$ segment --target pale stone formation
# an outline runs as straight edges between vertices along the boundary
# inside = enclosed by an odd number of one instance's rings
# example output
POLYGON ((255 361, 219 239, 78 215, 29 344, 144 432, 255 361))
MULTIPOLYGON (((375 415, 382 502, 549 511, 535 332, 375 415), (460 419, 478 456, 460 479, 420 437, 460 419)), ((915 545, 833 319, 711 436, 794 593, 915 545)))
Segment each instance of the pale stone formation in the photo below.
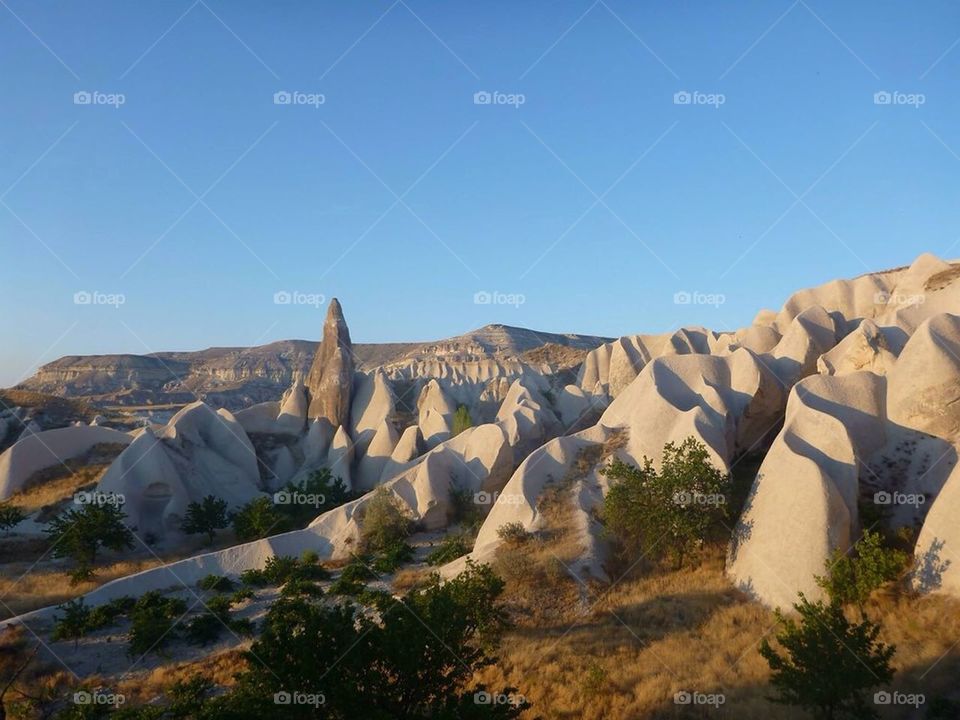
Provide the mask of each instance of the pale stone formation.
POLYGON ((341 426, 336 429, 324 466, 330 469, 332 476, 341 479, 348 490, 354 488, 353 479, 351 469, 354 459, 354 444, 345 428, 341 426))
POLYGON ((20 490, 35 473, 53 466, 58 466, 66 461, 84 454, 95 445, 102 443, 129 445, 133 438, 128 434, 105 427, 80 425, 28 434, 24 434, 17 442, 0 455, 0 500, 5 500, 20 490))
POLYGON ((253 405, 238 411, 234 415, 237 421, 247 434, 271 434, 276 432, 277 417, 280 412, 281 402, 271 401, 253 405))
POLYGON ((124 496, 124 509, 130 521, 142 535, 150 533, 158 538, 175 537, 187 505, 210 495, 226 500, 230 509, 236 509, 261 494, 259 473, 255 451, 239 422, 226 410, 215 411, 200 401, 181 409, 160 432, 145 429, 114 462, 101 479, 97 490, 124 496))
MULTIPOLYGON (((891 527, 922 526, 917 542, 914 584, 922 591, 957 592, 960 586, 950 568, 955 521, 957 446, 960 429, 960 317, 938 312, 920 323, 904 344, 901 337, 920 318, 921 308, 937 309, 943 302, 915 302, 896 306, 872 323, 865 321, 835 351, 821 358, 820 367, 837 374, 810 377, 795 385, 783 428, 763 462, 732 544, 728 572, 738 585, 769 605, 788 606, 800 591, 817 598, 821 593, 812 576, 824 572, 824 562, 836 548, 845 552, 859 531, 858 502, 883 504, 891 527), (858 365, 869 370, 851 370, 858 365)), ((917 268, 943 273, 942 266, 923 258, 901 274, 897 287, 913 290, 926 286, 916 279, 917 268)))
POLYGON ((715 334, 703 328, 692 327, 665 334, 624 336, 591 351, 584 361, 580 371, 577 384, 583 390, 593 392, 598 384, 609 397, 615 397, 635 379, 644 366, 657 357, 671 354, 710 353, 715 334))
POLYGON ((297 377, 291 387, 284 395, 276 419, 276 432, 297 436, 303 433, 306 427, 308 408, 308 399, 306 389, 301 378, 297 377))
POLYGON ((431 449, 450 438, 452 430, 452 419, 457 407, 444 391, 436 379, 432 379, 424 385, 417 400, 418 420, 421 435, 427 448, 431 449))
POLYGON ((358 464, 355 476, 355 485, 357 490, 364 491, 372 490, 379 484, 384 471, 398 442, 398 435, 392 422, 384 418, 381 422, 358 464))
POLYGON ((358 455, 363 455, 384 421, 391 418, 395 412, 396 400, 388 379, 383 370, 379 368, 372 373, 359 377, 351 409, 351 418, 352 424, 351 433, 356 442, 358 455))
POLYGON ((349 331, 338 299, 332 298, 324 324, 323 338, 314 358, 306 382, 310 397, 309 418, 326 418, 334 427, 349 426, 350 402, 354 377, 354 362, 349 331))
POLYGON ((384 465, 381 475, 380 482, 386 482, 409 467, 424 451, 422 440, 418 425, 412 425, 405 429, 389 458, 384 465))
POLYGON ((310 425, 306 435, 303 439, 301 444, 304 457, 304 466, 309 467, 316 467, 325 460, 335 433, 335 429, 326 418, 317 418, 310 425))

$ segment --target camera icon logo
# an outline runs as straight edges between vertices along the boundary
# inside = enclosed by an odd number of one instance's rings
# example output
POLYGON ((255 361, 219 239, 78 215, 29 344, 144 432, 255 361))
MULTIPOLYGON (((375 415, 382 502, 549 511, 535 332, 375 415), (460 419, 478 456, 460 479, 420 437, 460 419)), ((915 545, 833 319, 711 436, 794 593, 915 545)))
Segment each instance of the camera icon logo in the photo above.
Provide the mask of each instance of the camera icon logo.
POLYGON ((687 105, 691 104, 692 100, 692 96, 690 92, 686 91, 679 91, 673 94, 673 103, 676 105, 687 105))
POLYGON ((276 105, 288 105, 292 103, 292 94, 287 91, 278 91, 273 94, 273 103, 276 105))
POLYGON ((492 94, 487 91, 479 91, 473 94, 473 101, 475 105, 490 105, 492 102, 492 94))

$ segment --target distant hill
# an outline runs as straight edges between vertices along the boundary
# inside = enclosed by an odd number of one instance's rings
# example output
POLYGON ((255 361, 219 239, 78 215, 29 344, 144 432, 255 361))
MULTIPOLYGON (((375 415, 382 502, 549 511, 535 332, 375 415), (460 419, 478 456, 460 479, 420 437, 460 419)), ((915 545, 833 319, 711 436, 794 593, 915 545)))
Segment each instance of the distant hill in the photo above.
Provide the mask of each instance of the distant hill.
MULTIPOLYGON (((163 352, 145 355, 120 354, 110 355, 66 356, 44 365, 30 378, 19 385, 19 389, 85 400, 100 406, 177 405, 192 401, 199 396, 216 406, 237 409, 259 402, 278 399, 297 373, 306 374, 319 343, 305 340, 285 340, 254 347, 218 347, 189 352, 163 352)), ((427 359, 467 362, 489 359, 518 359, 528 362, 545 362, 563 367, 576 365, 588 351, 606 342, 609 338, 582 335, 546 333, 523 328, 492 324, 458 336, 436 341, 403 343, 353 344, 358 370, 368 371, 381 366, 392 369, 427 359), (549 348, 537 356, 536 350, 549 348)))

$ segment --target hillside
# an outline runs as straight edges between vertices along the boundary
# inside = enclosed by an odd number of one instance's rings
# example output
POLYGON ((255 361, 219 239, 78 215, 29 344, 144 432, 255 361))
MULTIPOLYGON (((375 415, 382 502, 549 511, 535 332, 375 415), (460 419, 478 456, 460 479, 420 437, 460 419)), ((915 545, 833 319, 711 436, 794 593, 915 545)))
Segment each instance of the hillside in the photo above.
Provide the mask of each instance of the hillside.
MULTIPOLYGON (((193 401, 199 396, 214 405, 236 410, 256 403, 278 400, 297 375, 306 375, 319 343, 305 340, 285 340, 254 347, 215 347, 197 351, 165 352, 144 355, 126 354, 66 356, 44 365, 31 377, 19 385, 19 389, 85 400, 101 406, 178 405, 193 401)), ((463 362, 519 359, 523 354, 548 345, 566 347, 580 356, 610 339, 584 335, 547 333, 493 323, 462 335, 435 341, 402 343, 355 343, 352 347, 357 371, 367 372, 381 366, 396 369, 428 359, 463 362)))

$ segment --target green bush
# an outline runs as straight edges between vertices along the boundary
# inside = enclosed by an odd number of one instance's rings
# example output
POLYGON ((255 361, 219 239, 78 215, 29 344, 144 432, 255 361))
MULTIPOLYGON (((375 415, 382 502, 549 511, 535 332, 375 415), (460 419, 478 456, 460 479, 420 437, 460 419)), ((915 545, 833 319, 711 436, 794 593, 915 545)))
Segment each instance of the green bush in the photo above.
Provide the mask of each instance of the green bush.
POLYGON ((62 610, 64 614, 60 616, 54 616, 54 629, 52 635, 53 641, 74 640, 76 644, 90 629, 90 620, 91 610, 85 603, 82 597, 58 606, 57 610, 62 610))
POLYGON ((444 537, 436 547, 426 556, 426 561, 429 565, 434 566, 442 565, 452 561, 470 552, 470 545, 464 535, 460 534, 452 534, 444 537))
POLYGON ((779 694, 773 700, 778 703, 801 706, 822 720, 845 716, 860 718, 876 718, 876 712, 866 697, 872 687, 889 683, 893 675, 890 661, 895 652, 894 646, 885 645, 877 640, 881 627, 865 618, 858 624, 849 622, 840 603, 811 603, 800 593, 799 602, 793 606, 800 616, 800 622, 787 618, 777 609, 776 614, 780 629, 776 639, 784 653, 774 649, 766 638, 762 641, 760 652, 771 668, 771 683, 779 694))
POLYGON ((664 447, 660 471, 654 468, 652 460, 645 458, 641 468, 616 460, 601 471, 613 482, 605 498, 603 509, 603 518, 607 528, 621 543, 626 553, 632 556, 642 553, 653 560, 672 557, 679 568, 690 554, 724 527, 726 516, 726 498, 730 491, 730 477, 711 464, 706 446, 691 437, 679 445, 670 442, 664 447))
POLYGON ((193 618, 186 624, 185 631, 185 636, 187 641, 192 644, 200 646, 205 646, 217 641, 220 637, 224 628, 221 620, 216 615, 209 613, 204 613, 193 618))
POLYGON ((296 484, 288 482, 278 494, 286 494, 289 499, 310 500, 314 502, 289 502, 276 505, 278 510, 289 518, 290 525, 297 528, 304 527, 316 517, 353 499, 354 495, 350 493, 341 478, 333 478, 329 469, 323 468, 312 473, 304 480, 296 484))
POLYGON ((403 563, 408 562, 414 557, 414 550, 411 546, 404 542, 400 541, 382 549, 376 556, 372 565, 373 569, 380 573, 391 573, 398 569, 403 563))
POLYGON ((531 539, 532 535, 527 531, 522 523, 518 522, 509 522, 498 527, 497 532, 498 537, 504 542, 509 545, 514 546, 522 544, 531 539))
POLYGON ((455 412, 452 423, 452 436, 458 435, 467 429, 473 427, 473 421, 468 409, 465 405, 460 405, 455 412))
POLYGON ((909 556, 903 551, 885 547, 881 535, 867 530, 854 546, 852 555, 847 555, 837 549, 825 563, 827 574, 816 578, 817 584, 825 590, 830 598, 842 604, 855 604, 862 607, 872 592, 886 583, 898 579, 904 571, 909 561, 909 556))
POLYGON ((174 625, 187 611, 187 604, 180 598, 165 598, 157 591, 152 591, 145 594, 138 599, 130 612, 131 624, 128 653, 132 656, 142 656, 149 652, 159 652, 168 641, 176 637, 176 629, 174 625))
POLYGON ((413 525, 406 515, 400 501, 389 491, 381 485, 363 508, 362 528, 360 545, 363 552, 368 553, 382 552, 403 541, 410 535, 413 525))
POLYGON ((243 506, 233 517, 233 527, 238 539, 244 541, 250 541, 263 538, 273 534, 277 534, 294 529, 289 516, 280 511, 270 498, 261 496, 243 506))
POLYGON ((201 579, 197 584, 199 588, 206 591, 221 592, 229 592, 236 588, 236 583, 228 577, 214 574, 210 574, 201 579))
POLYGON ((4 502, 0 504, 0 530, 8 535, 13 528, 25 519, 25 515, 19 507, 4 502))

